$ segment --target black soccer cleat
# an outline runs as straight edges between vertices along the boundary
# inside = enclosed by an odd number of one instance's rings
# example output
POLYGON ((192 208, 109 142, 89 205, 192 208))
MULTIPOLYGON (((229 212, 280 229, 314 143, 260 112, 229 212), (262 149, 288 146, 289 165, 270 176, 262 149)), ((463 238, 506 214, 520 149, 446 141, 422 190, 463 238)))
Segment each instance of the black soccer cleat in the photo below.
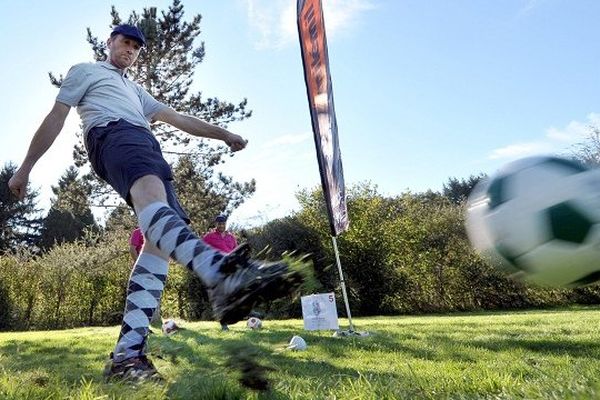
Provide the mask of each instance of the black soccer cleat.
POLYGON ((290 271, 289 266, 283 262, 269 263, 252 260, 238 265, 237 269, 231 273, 225 275, 219 283, 208 290, 215 316, 223 324, 233 324, 245 318, 258 301, 271 301, 288 295, 296 291, 303 281, 302 275, 295 271, 290 271))

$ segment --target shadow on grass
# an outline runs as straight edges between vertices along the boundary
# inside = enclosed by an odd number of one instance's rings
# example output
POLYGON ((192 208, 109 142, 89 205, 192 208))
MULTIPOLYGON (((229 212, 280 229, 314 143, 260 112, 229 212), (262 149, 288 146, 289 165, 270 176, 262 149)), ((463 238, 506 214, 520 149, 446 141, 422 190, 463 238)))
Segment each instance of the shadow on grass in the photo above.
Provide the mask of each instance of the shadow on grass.
MULTIPOLYGON (((536 338, 535 331, 524 331, 494 324, 489 330, 482 329, 480 324, 462 321, 456 324, 417 323, 404 325, 384 324, 369 338, 332 338, 329 333, 301 331, 301 335, 318 356, 296 354, 283 350, 289 339, 300 330, 297 324, 280 324, 272 331, 267 328, 262 331, 236 330, 220 333, 214 331, 185 329, 172 336, 150 335, 150 356, 158 358, 157 366, 169 378, 166 384, 167 396, 174 399, 201 398, 235 399, 248 397, 248 392, 237 383, 241 372, 228 365, 228 360, 244 353, 250 354, 257 362, 275 369, 270 375, 273 383, 271 391, 259 395, 259 399, 288 399, 302 382, 309 382, 321 388, 330 388, 345 381, 367 376, 371 382, 386 382, 395 387, 402 387, 404 395, 419 397, 419 380, 409 374, 411 358, 445 362, 452 361, 477 365, 482 351, 509 352, 519 349, 544 355, 557 355, 583 359, 600 358, 600 344, 591 340, 570 340, 568 334, 558 335, 556 339, 547 336, 536 338), (396 355, 401 368, 382 370, 364 367, 354 358, 354 363, 346 362, 350 351, 396 355)), ((41 369, 69 385, 77 385, 83 377, 102 384, 102 366, 114 344, 115 337, 102 334, 97 336, 75 337, 58 340, 49 339, 13 340, 5 342, 0 347, 0 363, 7 372, 35 372, 41 369)), ((377 323, 365 325, 369 328, 377 328, 377 323)))
MULTIPOLYGON (((338 366, 320 359, 313 360, 304 358, 299 359, 289 351, 278 351, 273 349, 281 349, 293 332, 278 329, 277 332, 234 332, 217 337, 208 336, 194 331, 185 330, 173 337, 175 342, 171 347, 158 344, 161 354, 155 353, 175 366, 185 364, 187 368, 178 368, 174 378, 179 384, 169 387, 169 395, 175 398, 189 398, 192 393, 198 396, 204 388, 216 386, 225 379, 229 382, 230 394, 236 393, 240 395, 245 391, 233 382, 240 376, 240 372, 229 366, 228 361, 242 355, 251 355, 256 362, 274 370, 269 375, 272 382, 271 391, 261 393, 260 397, 268 399, 290 399, 290 393, 277 390, 278 379, 285 379, 285 375, 292 375, 295 380, 334 384, 344 379, 356 380, 360 375, 355 368, 338 366), (210 354, 201 355, 193 348, 198 342, 201 346, 205 345, 211 350, 210 354)), ((311 347, 320 348, 332 346, 340 348, 340 354, 348 343, 334 338, 324 338, 319 335, 305 334, 301 335, 309 342, 311 347)), ((372 379, 390 383, 396 381, 400 382, 404 377, 394 373, 368 370, 362 372, 372 379)), ((279 381, 289 389, 290 382, 279 381)))
POLYGON ((77 381, 83 376, 90 376, 97 372, 96 365, 100 359, 107 359, 108 353, 99 355, 96 350, 88 348, 83 344, 76 345, 72 344, 67 345, 59 344, 54 340, 32 341, 24 341, 12 340, 0 347, 0 353, 3 357, 3 365, 5 369, 22 371, 33 370, 43 368, 60 374, 64 373, 65 377, 74 376, 77 381))
POLYGON ((569 356, 573 358, 600 358, 600 343, 593 341, 573 341, 566 339, 527 339, 505 338, 506 339, 488 340, 474 340, 469 342, 469 345, 480 347, 496 352, 507 351, 511 351, 517 348, 532 352, 550 356, 569 356))

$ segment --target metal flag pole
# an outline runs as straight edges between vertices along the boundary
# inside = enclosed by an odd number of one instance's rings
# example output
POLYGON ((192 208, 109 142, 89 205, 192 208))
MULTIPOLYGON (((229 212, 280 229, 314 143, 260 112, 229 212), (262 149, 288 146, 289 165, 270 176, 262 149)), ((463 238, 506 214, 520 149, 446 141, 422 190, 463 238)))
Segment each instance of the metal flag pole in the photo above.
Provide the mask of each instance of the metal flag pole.
POLYGON ((354 328, 351 315, 348 298, 343 273, 339 256, 339 253, 337 245, 336 237, 332 235, 332 240, 333 244, 336 261, 340 278, 340 282, 344 301, 349 322, 349 332, 352 333, 354 332, 354 328))

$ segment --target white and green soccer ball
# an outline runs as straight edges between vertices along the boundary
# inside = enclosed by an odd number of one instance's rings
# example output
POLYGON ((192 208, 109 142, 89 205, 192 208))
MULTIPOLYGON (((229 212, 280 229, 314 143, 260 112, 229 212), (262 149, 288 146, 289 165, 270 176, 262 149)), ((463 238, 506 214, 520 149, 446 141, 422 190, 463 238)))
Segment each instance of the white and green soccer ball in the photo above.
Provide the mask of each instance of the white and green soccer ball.
POLYGON ((474 248, 494 264, 515 278, 543 286, 574 287, 586 285, 600 280, 600 171, 587 168, 573 161, 561 157, 528 157, 508 164, 492 176, 477 185, 468 199, 466 222, 467 233, 474 248))

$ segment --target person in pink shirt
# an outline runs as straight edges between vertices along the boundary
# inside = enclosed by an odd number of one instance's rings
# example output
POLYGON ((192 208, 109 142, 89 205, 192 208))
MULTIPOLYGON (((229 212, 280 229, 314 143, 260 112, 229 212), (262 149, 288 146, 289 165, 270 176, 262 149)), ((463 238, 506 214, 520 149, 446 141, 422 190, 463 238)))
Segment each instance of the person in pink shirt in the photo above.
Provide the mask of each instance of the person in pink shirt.
POLYGON ((224 253, 229 253, 234 250, 238 246, 237 241, 234 235, 226 231, 226 225, 227 217, 223 215, 220 215, 215 218, 215 228, 208 233, 204 235, 203 239, 205 243, 218 250, 224 253))
POLYGON ((139 227, 135 228, 130 235, 129 243, 130 247, 130 254, 134 263, 136 261, 142 249, 144 242, 144 238, 142 233, 139 227))
MULTIPOLYGON (((227 216, 220 214, 215 219, 215 228, 203 236, 203 241, 212 247, 224 253, 231 253, 238 245, 237 241, 234 235, 226 231, 227 216)), ((225 331, 229 330, 228 325, 221 322, 221 329, 225 331)))

